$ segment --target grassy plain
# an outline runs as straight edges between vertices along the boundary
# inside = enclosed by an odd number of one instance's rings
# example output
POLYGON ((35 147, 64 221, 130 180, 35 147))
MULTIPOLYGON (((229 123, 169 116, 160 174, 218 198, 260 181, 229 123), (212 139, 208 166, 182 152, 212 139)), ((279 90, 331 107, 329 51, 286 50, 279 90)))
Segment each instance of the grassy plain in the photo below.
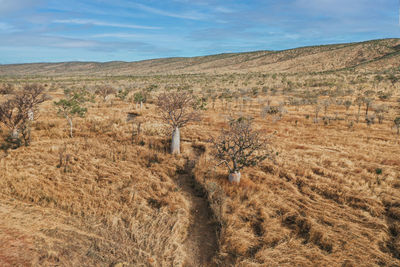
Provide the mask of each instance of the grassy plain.
MULTIPOLYGON (((37 82, 44 85, 52 99, 40 105, 40 117, 32 125, 32 145, 0 153, 0 266, 83 266, 379 266, 400 266, 400 141, 393 124, 394 117, 399 116, 400 99, 399 84, 391 82, 390 75, 398 75, 398 71, 384 72, 376 69, 368 72, 346 70, 324 73, 267 73, 191 74, 135 76, 75 76, 51 77, 45 76, 3 77, 1 82, 10 82, 18 88, 29 82, 37 82), (275 159, 243 170, 241 184, 232 186, 227 180, 228 172, 213 159, 209 138, 219 134, 221 128, 226 127, 228 117, 252 116, 255 129, 273 137, 271 145, 275 152, 275 159), (176 89, 191 90, 195 96, 207 98, 208 105, 200 121, 190 124, 182 130, 182 154, 174 157, 168 153, 170 130, 164 125, 153 102, 161 91, 176 89), (126 89, 130 91, 125 101, 111 95, 105 102, 98 96, 95 103, 89 103, 87 117, 75 119, 74 138, 69 138, 66 120, 57 116, 53 102, 63 97, 63 88, 84 87, 93 92, 99 85, 109 85, 116 89, 126 89), (382 123, 366 124, 365 119, 365 104, 361 104, 361 114, 357 123, 358 106, 354 104, 357 94, 374 99, 368 115, 374 115, 381 104, 387 107, 382 123), (135 93, 153 87, 142 110, 138 110, 129 98, 135 93), (141 122, 141 135, 131 138, 136 124, 126 120, 130 111, 141 113, 135 120, 141 122), (268 102, 270 106, 283 107, 281 116, 263 112, 268 102), (353 103, 347 110, 343 103, 349 99, 353 103), (314 119, 318 108, 318 120, 314 119)), ((2 138, 7 135, 6 128, 1 129, 2 138)), ((10 96, 2 94, 1 101, 10 96)))

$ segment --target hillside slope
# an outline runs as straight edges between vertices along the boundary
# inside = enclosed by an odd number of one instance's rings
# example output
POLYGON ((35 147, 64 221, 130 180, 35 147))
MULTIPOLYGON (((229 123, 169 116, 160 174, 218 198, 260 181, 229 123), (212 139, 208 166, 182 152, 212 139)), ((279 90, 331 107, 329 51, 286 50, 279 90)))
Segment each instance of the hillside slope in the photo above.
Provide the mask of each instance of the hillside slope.
POLYGON ((235 72, 242 73, 252 71, 270 73, 285 72, 290 73, 332 71, 352 68, 358 71, 370 71, 396 68, 400 67, 400 39, 382 39, 356 43, 341 44, 305 47, 279 51, 262 51, 224 54, 187 58, 171 58, 147 60, 135 62, 122 62, 118 61, 102 63, 94 62, 37 63, 27 64, 0 65, 0 75, 4 76, 13 75, 43 75, 47 76, 76 75, 143 75, 166 74, 213 73, 226 73, 235 72))

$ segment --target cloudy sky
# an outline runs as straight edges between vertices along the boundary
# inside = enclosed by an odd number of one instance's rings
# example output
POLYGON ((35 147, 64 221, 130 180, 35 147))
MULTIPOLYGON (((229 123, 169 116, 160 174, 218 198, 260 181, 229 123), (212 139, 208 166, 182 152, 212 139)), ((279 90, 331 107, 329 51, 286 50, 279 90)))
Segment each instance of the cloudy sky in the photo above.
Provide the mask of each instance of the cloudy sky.
POLYGON ((34 62, 89 61, 111 61, 115 60, 132 61, 153 58, 179 56, 194 56, 230 52, 261 50, 278 50, 310 45, 359 41, 382 38, 400 37, 399 13, 399 0, 241 0, 157 0, 32 0, 0 0, 0 64, 34 62))

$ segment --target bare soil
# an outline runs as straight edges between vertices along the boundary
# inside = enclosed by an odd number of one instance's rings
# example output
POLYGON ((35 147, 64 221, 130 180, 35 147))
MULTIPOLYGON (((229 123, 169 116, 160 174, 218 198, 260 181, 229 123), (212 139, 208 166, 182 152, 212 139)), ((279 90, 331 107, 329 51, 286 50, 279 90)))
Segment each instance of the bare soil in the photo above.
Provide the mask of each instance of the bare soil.
POLYGON ((190 210, 191 214, 190 219, 191 225, 190 225, 187 238, 184 242, 186 253, 186 260, 184 266, 216 266, 213 257, 218 250, 217 233, 217 225, 204 192, 200 186, 195 180, 192 171, 195 165, 195 161, 188 161, 184 170, 179 170, 176 182, 182 192, 189 202, 191 206, 190 210))

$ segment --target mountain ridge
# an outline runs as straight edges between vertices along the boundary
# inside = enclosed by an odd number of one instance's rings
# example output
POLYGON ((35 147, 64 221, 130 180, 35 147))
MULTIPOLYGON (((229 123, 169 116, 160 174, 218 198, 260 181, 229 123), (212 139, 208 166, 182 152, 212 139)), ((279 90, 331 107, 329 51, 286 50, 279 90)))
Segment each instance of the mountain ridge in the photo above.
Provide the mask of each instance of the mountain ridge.
POLYGON ((0 76, 23 76, 36 75, 41 76, 90 75, 161 75, 174 74, 223 73, 263 72, 268 73, 292 73, 338 71, 351 69, 357 71, 365 71, 388 70, 400 67, 400 38, 391 38, 389 39, 381 39, 358 42, 309 46, 276 51, 270 50, 261 50, 250 52, 228 53, 191 57, 175 57, 152 59, 131 62, 121 61, 98 62, 92 61, 75 61, 50 63, 42 62, 38 63, 0 64, 0 76))

